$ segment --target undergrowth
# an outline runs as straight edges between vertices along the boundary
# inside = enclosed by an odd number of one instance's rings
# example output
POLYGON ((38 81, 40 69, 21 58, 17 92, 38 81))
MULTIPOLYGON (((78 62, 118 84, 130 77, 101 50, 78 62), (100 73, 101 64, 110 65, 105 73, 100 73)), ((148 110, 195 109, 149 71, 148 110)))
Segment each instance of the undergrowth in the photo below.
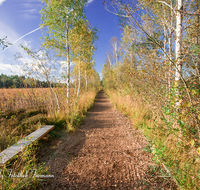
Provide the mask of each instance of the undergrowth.
POLYGON ((162 112, 156 107, 151 105, 141 98, 143 97, 131 95, 123 90, 119 91, 110 90, 106 90, 106 92, 116 109, 120 110, 122 112, 131 119, 135 127, 141 130, 146 137, 149 141, 151 145, 151 152, 153 153, 155 162, 164 164, 168 172, 177 184, 180 189, 200 189, 200 155, 193 139, 187 139, 181 138, 175 133, 176 129, 170 128, 166 126, 166 122, 163 118, 162 112))

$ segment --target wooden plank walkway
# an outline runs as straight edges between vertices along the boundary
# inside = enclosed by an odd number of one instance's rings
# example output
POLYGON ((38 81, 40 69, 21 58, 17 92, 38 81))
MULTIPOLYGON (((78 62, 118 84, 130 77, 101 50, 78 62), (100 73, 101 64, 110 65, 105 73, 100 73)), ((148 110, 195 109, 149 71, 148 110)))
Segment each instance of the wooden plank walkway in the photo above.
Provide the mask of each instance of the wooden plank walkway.
POLYGON ((43 137, 50 131, 54 128, 54 125, 46 125, 35 131, 29 135, 19 141, 10 147, 9 147, 0 153, 0 165, 6 164, 9 161, 16 155, 23 151, 26 147, 35 141, 41 139, 43 137))

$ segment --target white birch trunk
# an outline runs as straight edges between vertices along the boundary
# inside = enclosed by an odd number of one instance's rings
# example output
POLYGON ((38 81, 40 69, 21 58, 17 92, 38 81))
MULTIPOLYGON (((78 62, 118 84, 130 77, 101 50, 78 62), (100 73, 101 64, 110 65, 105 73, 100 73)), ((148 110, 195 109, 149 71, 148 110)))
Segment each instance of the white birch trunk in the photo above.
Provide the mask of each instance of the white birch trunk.
POLYGON ((87 72, 85 68, 85 74, 86 86, 86 92, 87 90, 87 84, 88 86, 87 77, 87 72))
MULTIPOLYGON (((169 43, 169 57, 171 61, 172 59, 172 35, 173 19, 173 10, 171 9, 170 22, 169 33, 169 37, 168 41, 169 39, 168 45, 169 43)), ((169 92, 170 94, 171 86, 171 78, 172 64, 170 60, 169 62, 169 67, 168 82, 168 86, 169 92)), ((173 5, 172 1, 174 0, 171 0, 171 8, 172 8, 173 5)))
POLYGON ((67 55, 67 103, 69 103, 70 95, 70 62, 69 51, 68 36, 69 38, 68 34, 69 36, 68 32, 68 28, 66 34, 66 41, 67 55))
POLYGON ((116 65, 118 65, 118 60, 117 49, 116 50, 116 54, 115 52, 116 60, 116 65))
MULTIPOLYGON (((67 70, 67 103, 69 103, 70 95, 70 62, 68 59, 67 70)), ((69 57, 69 56, 68 55, 68 57, 69 57)))
POLYGON ((78 93, 77 92, 77 79, 75 79, 74 86, 75 86, 74 89, 74 94, 78 93))
POLYGON ((179 97, 180 93, 178 89, 179 84, 181 77, 182 71, 181 54, 181 49, 182 33, 182 15, 181 11, 183 10, 183 4, 182 0, 178 0, 178 8, 176 16, 176 63, 175 80, 175 84, 177 89, 176 94, 176 100, 175 107, 178 109, 180 105, 178 95, 179 97))
POLYGON ((79 70, 78 81, 78 85, 77 94, 77 98, 79 95, 80 89, 81 75, 80 61, 80 57, 79 60, 79 70))
POLYGON ((108 62, 109 60, 110 67, 111 69, 112 63, 109 55, 107 53, 108 62))
MULTIPOLYGON (((165 7, 163 11, 164 11, 164 27, 163 25, 164 29, 164 52, 166 52, 167 37, 167 33, 166 22, 166 14, 165 7)), ((166 94, 168 91, 168 87, 167 83, 168 79, 167 74, 167 69, 165 69, 165 73, 166 87, 166 94)), ((164 53, 164 58, 165 64, 166 66, 167 60, 166 53, 164 53)))

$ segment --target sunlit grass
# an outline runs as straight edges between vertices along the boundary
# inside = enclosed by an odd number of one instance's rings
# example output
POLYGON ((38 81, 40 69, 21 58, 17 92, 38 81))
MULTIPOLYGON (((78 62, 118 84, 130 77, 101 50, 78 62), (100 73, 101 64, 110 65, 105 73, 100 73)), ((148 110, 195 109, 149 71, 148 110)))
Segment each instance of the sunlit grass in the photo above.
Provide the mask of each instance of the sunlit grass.
POLYGON ((162 119, 162 114, 159 109, 148 104, 145 100, 140 97, 133 94, 129 95, 122 90, 120 91, 107 90, 106 92, 115 107, 129 117, 133 123, 135 128, 140 129, 147 138, 152 146, 151 150, 154 155, 154 161, 160 163, 164 163, 170 172, 170 173, 178 185, 182 189, 199 189, 200 185, 200 156, 197 152, 195 147, 190 139, 188 140, 180 139, 178 135, 174 132, 170 131, 166 126, 162 119))
MULTIPOLYGON (((45 97, 41 89, 36 89, 35 93, 31 95, 31 89, 29 89, 29 95, 25 94, 24 93, 23 98, 19 98, 16 93, 23 90, 15 91, 15 89, 8 89, 7 93, 5 88, 4 90, 4 96, 9 95, 9 98, 2 98, 3 94, 1 97, 4 101, 3 104, 9 109, 1 108, 3 109, 0 114, 0 151, 2 151, 15 143, 25 137, 32 132, 36 130, 44 125, 55 125, 55 129, 50 134, 50 140, 54 138, 58 137, 57 132, 64 130, 67 132, 74 132, 77 126, 81 123, 84 118, 87 111, 93 104, 97 91, 93 90, 86 92, 81 92, 79 98, 72 94, 70 98, 70 104, 67 104, 66 99, 65 89, 54 89, 58 96, 58 100, 60 105, 60 109, 58 112, 56 101, 54 96, 53 98, 49 89, 45 89, 45 97), (34 100, 35 104, 31 103, 29 104, 30 99, 34 99, 36 93, 41 96, 34 100), (11 104, 9 103, 12 98, 15 100, 15 104, 11 104), (18 106, 21 102, 24 107, 18 106)), ((12 162, 7 164, 7 166, 2 166, 1 170, 0 170, 3 176, 0 182, 0 187, 3 189, 19 189, 23 188, 27 189, 32 186, 36 186, 41 179, 37 178, 32 175, 23 178, 11 177, 9 175, 8 169, 13 170, 16 174, 20 173, 22 175, 34 169, 37 169, 38 174, 47 174, 47 169, 37 163, 36 155, 36 151, 38 147, 37 142, 30 146, 12 162)), ((24 92, 28 92, 25 90, 24 88, 24 92)))

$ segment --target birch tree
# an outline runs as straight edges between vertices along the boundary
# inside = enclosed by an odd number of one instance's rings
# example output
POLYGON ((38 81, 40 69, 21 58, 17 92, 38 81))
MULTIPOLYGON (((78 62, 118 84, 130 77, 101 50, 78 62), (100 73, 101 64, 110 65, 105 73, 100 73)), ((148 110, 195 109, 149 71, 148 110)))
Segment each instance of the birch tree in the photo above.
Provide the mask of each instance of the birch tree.
POLYGON ((57 56, 64 57, 65 61, 67 61, 67 101, 69 104, 70 94, 70 74, 71 52, 71 45, 69 41, 70 36, 70 32, 74 27, 75 24, 79 18, 81 18, 85 17, 84 12, 84 6, 85 4, 86 6, 87 0, 82 0, 78 1, 72 0, 44 0, 45 4, 45 7, 41 10, 43 23, 42 24, 43 26, 47 26, 46 36, 45 36, 43 44, 46 48, 52 48, 56 51, 57 55, 57 56))
POLYGON ((87 87, 87 74, 88 64, 89 66, 92 59, 93 52, 95 51, 94 45, 94 41, 97 39, 96 32, 97 32, 95 28, 90 28, 89 23, 87 20, 83 20, 81 19, 76 23, 76 27, 72 30, 70 35, 71 35, 70 41, 73 53, 73 60, 78 63, 78 79, 77 98, 79 95, 81 84, 81 74, 84 72, 86 84, 86 89, 87 87))
MULTIPOLYGON (((177 88, 179 87, 180 79, 181 81, 182 71, 182 65, 181 56, 182 34, 182 16, 183 4, 182 0, 178 0, 176 18, 176 63, 175 80, 175 84, 177 88)), ((178 95, 179 97, 180 93, 178 89, 177 90, 176 93, 177 99, 175 104, 176 108, 179 108, 180 105, 178 95)))
POLYGON ((118 57, 119 45, 119 41, 117 37, 112 37, 109 42, 111 47, 111 51, 113 52, 113 58, 115 59, 115 63, 117 66, 118 62, 118 57))

